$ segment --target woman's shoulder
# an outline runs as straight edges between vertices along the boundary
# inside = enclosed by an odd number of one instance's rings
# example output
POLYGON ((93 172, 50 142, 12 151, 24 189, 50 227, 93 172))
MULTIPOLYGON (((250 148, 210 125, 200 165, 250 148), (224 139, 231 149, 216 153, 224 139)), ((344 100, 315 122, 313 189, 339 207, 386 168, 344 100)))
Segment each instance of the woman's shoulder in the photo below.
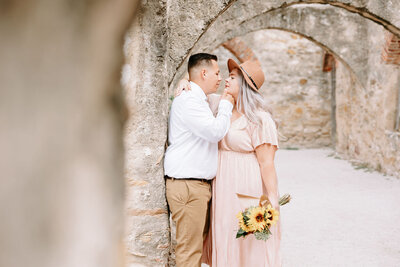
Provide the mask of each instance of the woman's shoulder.
POLYGON ((258 109, 255 111, 256 115, 257 115, 261 117, 270 117, 270 113, 269 112, 262 109, 258 109))
POLYGON ((263 110, 257 110, 259 111, 255 112, 259 119, 259 123, 254 123, 252 129, 252 140, 254 148, 255 148, 262 144, 267 143, 271 144, 278 147, 278 139, 277 126, 270 112, 263 110))
POLYGON ((263 131, 271 129, 277 129, 277 126, 270 112, 263 110, 257 110, 256 112, 255 110, 256 121, 251 121, 247 118, 248 131, 249 129, 250 133, 252 133, 256 131, 263 131))
POLYGON ((255 111, 255 115, 259 118, 259 120, 262 124, 274 122, 272 118, 272 116, 270 112, 260 109, 259 109, 255 111))

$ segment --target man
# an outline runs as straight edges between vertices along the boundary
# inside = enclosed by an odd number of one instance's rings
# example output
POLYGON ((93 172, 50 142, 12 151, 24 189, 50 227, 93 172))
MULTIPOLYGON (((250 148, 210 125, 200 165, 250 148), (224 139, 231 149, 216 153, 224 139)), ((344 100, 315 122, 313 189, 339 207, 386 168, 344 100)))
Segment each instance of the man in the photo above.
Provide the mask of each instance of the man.
POLYGON ((209 202, 211 198, 211 181, 215 176, 217 171, 218 143, 225 135, 229 129, 234 101, 232 97, 225 92, 222 97, 218 109, 218 114, 215 118, 207 102, 207 95, 215 93, 221 80, 220 72, 215 55, 201 53, 190 56, 188 64, 189 79, 192 90, 183 92, 173 101, 170 113, 169 124, 169 146, 166 152, 164 164, 166 179, 166 196, 173 220, 176 224, 176 237, 177 241, 176 252, 176 263, 178 267, 192 267, 201 266, 201 261, 203 242, 205 237, 209 202))

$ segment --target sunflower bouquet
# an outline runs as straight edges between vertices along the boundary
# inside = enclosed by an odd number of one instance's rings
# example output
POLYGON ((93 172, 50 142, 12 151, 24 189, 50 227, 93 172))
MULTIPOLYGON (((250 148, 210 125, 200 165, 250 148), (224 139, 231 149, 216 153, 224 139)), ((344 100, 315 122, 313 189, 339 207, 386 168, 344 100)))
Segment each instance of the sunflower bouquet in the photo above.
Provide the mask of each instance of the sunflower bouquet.
MULTIPOLYGON (((270 230, 271 227, 276 224, 279 218, 279 212, 273 208, 268 198, 264 194, 260 199, 259 206, 252 206, 237 214, 237 217, 239 221, 239 229, 237 233, 236 238, 244 237, 250 234, 254 234, 255 238, 258 240, 262 240, 266 241, 272 234, 270 230)), ((279 199, 279 205, 282 206, 286 204, 291 200, 291 195, 286 194, 279 199)))

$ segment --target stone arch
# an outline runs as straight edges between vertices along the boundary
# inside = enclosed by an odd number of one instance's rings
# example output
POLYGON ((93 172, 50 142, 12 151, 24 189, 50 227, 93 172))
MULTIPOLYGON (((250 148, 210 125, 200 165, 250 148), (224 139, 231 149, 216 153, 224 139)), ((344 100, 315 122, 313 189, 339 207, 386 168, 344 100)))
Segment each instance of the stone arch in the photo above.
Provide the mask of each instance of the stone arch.
MULTIPOLYGON (((126 237, 128 251, 127 264, 138 263, 147 266, 165 266, 168 262, 169 247, 170 243, 167 206, 164 195, 164 182, 161 162, 166 138, 168 106, 168 90, 180 75, 188 55, 193 52, 211 48, 240 34, 241 30, 250 31, 246 26, 264 17, 274 17, 301 9, 315 9, 323 7, 341 16, 352 17, 353 24, 361 27, 361 32, 367 33, 369 25, 381 25, 394 34, 400 37, 400 14, 395 12, 400 8, 400 3, 354 0, 338 0, 334 1, 322 0, 272 0, 268 1, 252 0, 214 0, 211 5, 207 0, 193 1, 177 0, 161 1, 149 0, 142 2, 141 12, 135 27, 127 34, 125 42, 125 54, 128 62, 123 71, 129 111, 132 115, 126 126, 126 162, 125 175, 128 182, 127 193, 128 197, 127 210, 128 227, 126 237)), ((302 30, 283 25, 284 17, 280 17, 281 25, 263 25, 264 28, 286 29, 306 36, 328 47, 346 62, 354 72, 367 66, 364 61, 368 56, 368 52, 362 45, 355 56, 337 48, 323 38, 302 30)), ((357 73, 357 77, 362 77, 362 71, 357 73)), ((357 152, 357 148, 349 148, 357 152)))
MULTIPOLYGON (((263 29, 276 29, 293 32, 308 39, 322 47, 344 63, 360 80, 365 80, 363 76, 367 73, 365 60, 367 59, 368 52, 366 47, 362 45, 363 40, 366 36, 368 26, 363 18, 358 15, 345 13, 337 8, 326 6, 310 7, 310 5, 303 5, 280 9, 265 13, 260 14, 247 21, 243 21, 238 25, 227 26, 226 30, 220 30, 224 23, 218 22, 203 35, 201 40, 193 48, 193 52, 212 50, 221 43, 237 36, 241 36, 246 33, 263 29), (344 24, 352 25, 358 35, 351 35, 350 38, 337 38, 345 29, 344 24), (352 51, 346 47, 350 47, 353 40, 358 40, 357 51, 352 51), (329 13, 330 18, 329 25, 326 20, 326 16, 320 14, 323 13, 329 13), (314 19, 314 27, 310 28, 307 22, 314 19)), ((185 70, 181 67, 172 81, 173 86, 185 70)))
MULTIPOLYGON (((400 35, 399 25, 400 20, 400 16, 394 11, 393 4, 380 4, 361 1, 338 1, 316 0, 294 1, 269 1, 265 3, 260 3, 256 0, 252 1, 245 1, 237 0, 235 1, 229 1, 225 7, 214 17, 209 18, 203 25, 202 29, 192 41, 182 42, 177 46, 171 44, 169 50, 174 51, 170 56, 169 65, 169 84, 173 83, 180 68, 184 63, 190 53, 197 51, 198 43, 202 43, 207 33, 212 32, 216 27, 221 32, 225 32, 230 28, 238 28, 241 23, 261 14, 259 13, 267 14, 270 12, 278 12, 287 8, 298 6, 307 6, 312 7, 316 4, 329 6, 337 10, 344 10, 348 13, 352 13, 357 15, 361 18, 360 21, 367 20, 372 21, 384 27, 389 31, 396 35, 400 35)), ((176 36, 182 36, 187 28, 177 27, 178 29, 170 35, 173 39, 176 36)), ((177 21, 180 22, 178 17, 179 13, 170 19, 171 22, 170 27, 177 26, 177 21)), ((189 8, 185 8, 185 3, 180 3, 183 5, 182 12, 187 12, 189 8)), ((199 29, 194 29, 195 33, 199 29)), ((231 35, 229 39, 235 37, 231 35)))
POLYGON ((244 42, 238 37, 236 37, 223 43, 220 45, 222 46, 229 51, 241 62, 243 62, 249 60, 258 61, 258 60, 252 49, 244 42))
MULTIPOLYGON (((326 48, 303 36, 287 30, 277 29, 261 29, 236 38, 247 42, 247 49, 252 49, 257 56, 266 76, 265 82, 259 92, 263 95, 274 112, 275 117, 280 121, 281 148, 300 147, 312 148, 333 145, 335 138, 334 94, 335 90, 332 81, 334 70, 336 64, 345 65, 331 56, 332 60, 329 71, 326 67, 325 55, 330 55, 326 48)), ((213 51, 218 57, 221 71, 227 77, 226 59, 236 56, 230 50, 226 51, 222 45, 213 51)))

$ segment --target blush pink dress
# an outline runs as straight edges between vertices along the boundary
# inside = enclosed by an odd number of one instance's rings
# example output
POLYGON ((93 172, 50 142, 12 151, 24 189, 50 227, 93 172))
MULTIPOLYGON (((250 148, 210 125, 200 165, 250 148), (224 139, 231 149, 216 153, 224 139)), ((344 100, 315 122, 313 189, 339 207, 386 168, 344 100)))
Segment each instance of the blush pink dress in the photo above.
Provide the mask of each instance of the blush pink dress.
MULTIPOLYGON (((266 189, 263 183, 257 158, 255 152, 255 148, 265 143, 278 147, 278 138, 276 126, 269 113, 260 110, 258 114, 262 120, 262 125, 251 123, 244 115, 233 121, 227 134, 219 144, 218 171, 212 187, 212 203, 210 215, 210 231, 205 242, 203 257, 204 262, 213 267, 281 267, 280 242, 280 222, 271 227, 272 236, 266 241, 256 240, 252 234, 244 238, 236 239, 236 233, 238 229, 238 220, 235 215, 244 208, 238 198, 237 193, 259 198, 262 194, 266 194, 266 189)), ((217 103, 209 98, 210 106, 215 114, 217 103)))

